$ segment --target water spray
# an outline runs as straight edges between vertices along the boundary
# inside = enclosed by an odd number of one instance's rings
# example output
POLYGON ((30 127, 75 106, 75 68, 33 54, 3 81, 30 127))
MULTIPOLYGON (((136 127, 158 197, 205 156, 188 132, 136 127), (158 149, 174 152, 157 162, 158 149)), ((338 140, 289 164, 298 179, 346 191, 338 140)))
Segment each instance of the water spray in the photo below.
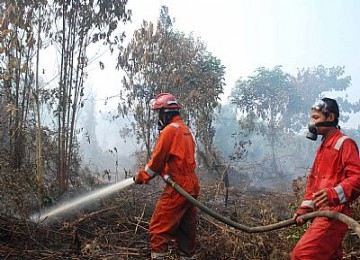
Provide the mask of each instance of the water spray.
POLYGON ((94 200, 102 198, 117 191, 121 190, 135 183, 132 178, 129 178, 124 180, 105 187, 79 198, 74 199, 59 206, 40 214, 40 217, 37 213, 33 215, 29 218, 33 221, 37 221, 41 222, 50 220, 54 217, 63 213, 67 212, 72 209, 79 206, 83 206, 88 203, 94 200))
MULTIPOLYGON (((279 222, 278 223, 265 226, 254 227, 250 227, 240 224, 225 217, 213 211, 197 200, 180 187, 177 183, 173 181, 170 175, 166 174, 163 178, 164 181, 194 205, 207 214, 224 223, 239 230, 249 233, 258 233, 276 230, 296 224, 295 219, 290 219, 279 222)), ((133 178, 129 178, 122 181, 93 192, 80 198, 75 199, 62 205, 43 213, 39 216, 35 214, 31 217, 31 220, 41 222, 50 220, 55 216, 66 212, 75 207, 82 206, 96 199, 99 199, 134 184, 133 178)), ((350 217, 339 212, 329 211, 318 211, 302 215, 299 217, 305 220, 309 220, 318 217, 326 217, 339 220, 348 225, 360 238, 360 224, 350 217)))

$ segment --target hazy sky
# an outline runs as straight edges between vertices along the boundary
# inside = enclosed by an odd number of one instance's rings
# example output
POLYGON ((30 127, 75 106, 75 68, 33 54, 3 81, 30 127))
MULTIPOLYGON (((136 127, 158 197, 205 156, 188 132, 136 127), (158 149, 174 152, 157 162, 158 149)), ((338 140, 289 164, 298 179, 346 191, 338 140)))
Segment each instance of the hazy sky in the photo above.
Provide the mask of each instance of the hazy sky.
MULTIPOLYGON (((226 67, 226 84, 225 95, 229 94, 237 79, 251 75, 256 68, 261 67, 272 68, 277 65, 282 65, 285 72, 295 74, 297 68, 312 67, 322 64, 327 67, 336 66, 345 66, 345 72, 352 77, 352 86, 349 92, 351 102, 360 99, 360 62, 360 32, 359 28, 360 20, 360 1, 356 0, 224 0, 220 1, 210 0, 128 0, 128 7, 133 10, 133 24, 128 26, 128 39, 132 36, 131 30, 139 28, 142 20, 157 22, 162 4, 168 6, 171 17, 175 19, 174 28, 187 33, 191 32, 207 44, 208 50, 215 56, 219 58, 226 67)), ((102 86, 101 95, 117 94, 121 84, 113 71, 103 71, 92 75, 92 85, 96 89, 102 86), (107 84, 106 91, 99 78, 106 79, 107 84)))

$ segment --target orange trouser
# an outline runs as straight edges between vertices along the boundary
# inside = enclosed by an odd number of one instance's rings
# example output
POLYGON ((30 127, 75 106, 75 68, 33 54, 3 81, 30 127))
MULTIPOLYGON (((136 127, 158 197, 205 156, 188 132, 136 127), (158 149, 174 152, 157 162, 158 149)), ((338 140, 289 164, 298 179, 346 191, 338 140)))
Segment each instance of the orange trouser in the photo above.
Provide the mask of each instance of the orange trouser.
POLYGON ((196 245, 196 228, 198 216, 198 209, 194 206, 181 195, 168 186, 158 201, 154 212, 150 222, 150 231, 151 251, 154 253, 168 252, 168 244, 172 238, 176 238, 176 243, 180 251, 190 256, 195 253, 196 245))
POLYGON ((342 259, 342 241, 347 231, 347 225, 337 220, 329 219, 323 217, 319 217, 314 219, 313 223, 311 224, 309 228, 298 242, 295 247, 291 254, 291 260, 338 260, 342 259))

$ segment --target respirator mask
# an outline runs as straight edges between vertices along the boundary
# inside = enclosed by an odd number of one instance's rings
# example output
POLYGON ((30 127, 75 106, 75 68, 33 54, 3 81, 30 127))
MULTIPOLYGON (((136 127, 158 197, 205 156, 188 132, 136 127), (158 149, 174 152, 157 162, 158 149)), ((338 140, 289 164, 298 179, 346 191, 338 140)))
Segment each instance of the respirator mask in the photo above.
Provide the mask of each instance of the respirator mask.
POLYGON ((306 134, 306 138, 310 139, 311 140, 316 141, 318 136, 316 125, 314 122, 310 122, 308 125, 308 133, 306 134))
POLYGON ((162 131, 164 129, 165 125, 161 119, 159 119, 157 125, 157 129, 158 131, 162 131))
POLYGON ((317 123, 311 122, 308 124, 308 133, 306 134, 306 138, 311 139, 309 140, 315 141, 317 140, 318 134, 317 127, 322 127, 320 126, 327 127, 337 126, 338 125, 334 122, 324 121, 326 122, 321 122, 317 123))
POLYGON ((178 110, 174 110, 164 109, 163 111, 163 109, 159 111, 159 118, 157 124, 157 129, 158 131, 162 131, 169 123, 170 125, 171 120, 174 115, 175 112, 178 113, 178 110))
MULTIPOLYGON (((318 136, 318 132, 317 127, 330 127, 337 126, 337 122, 331 121, 324 121, 326 122, 321 122, 317 123, 311 122, 308 124, 308 132, 305 137, 311 140, 316 141, 318 136)), ((321 112, 327 117, 330 111, 328 110, 327 103, 322 100, 318 100, 312 107, 312 111, 313 109, 321 112)))

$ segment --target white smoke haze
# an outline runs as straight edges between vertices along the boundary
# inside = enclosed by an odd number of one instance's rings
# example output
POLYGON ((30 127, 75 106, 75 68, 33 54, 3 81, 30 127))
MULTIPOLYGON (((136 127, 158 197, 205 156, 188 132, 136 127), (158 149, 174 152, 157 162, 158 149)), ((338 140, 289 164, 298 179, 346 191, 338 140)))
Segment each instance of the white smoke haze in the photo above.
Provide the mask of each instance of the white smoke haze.
MULTIPOLYGON (((337 1, 309 1, 297 0, 291 1, 273 0, 245 1, 229 0, 224 2, 203 0, 194 1, 186 0, 181 1, 163 0, 131 0, 128 7, 133 9, 132 23, 123 28, 126 32, 125 44, 131 39, 133 31, 139 28, 143 20, 154 22, 159 18, 161 5, 169 6, 169 15, 175 20, 173 28, 186 33, 191 33, 206 43, 209 51, 221 60, 226 68, 225 80, 226 84, 221 102, 227 105, 229 101, 228 96, 238 78, 245 78, 253 74, 255 69, 261 67, 272 68, 277 65, 282 65, 285 72, 295 75, 297 69, 322 65, 326 67, 345 66, 345 74, 352 77, 352 85, 344 95, 352 102, 359 100, 360 70, 360 37, 357 26, 360 22, 358 11, 360 7, 360 1, 353 0, 337 1)), ((92 88, 79 117, 80 131, 79 135, 82 158, 82 167, 87 166, 94 172, 94 176, 104 182, 117 182, 138 170, 134 153, 142 148, 133 137, 123 137, 121 132, 132 119, 111 117, 116 114, 117 98, 121 89, 122 72, 115 69, 116 57, 104 48, 92 51, 100 58, 89 64, 89 76, 86 82, 86 87, 92 88), (105 65, 105 69, 101 70, 97 64, 100 59, 105 65)), ((299 137, 299 143, 294 147, 283 146, 279 154, 281 160, 280 167, 288 178, 304 175, 314 153, 308 152, 297 154, 300 148, 306 150, 312 145, 316 147, 315 143, 307 143, 299 137)), ((243 165, 250 165, 245 160, 261 162, 267 151, 261 140, 253 140, 253 145, 247 146, 248 152, 243 165)), ((360 118, 359 114, 350 114, 350 120, 340 126, 358 129, 360 118)), ((44 77, 52 79, 51 70, 47 69, 56 66, 50 57, 44 64, 45 72, 44 77)), ((251 176, 260 176, 261 169, 254 170, 251 166, 246 173, 251 176)), ((221 151, 227 156, 232 153, 232 142, 221 151)), ((217 137, 224 135, 218 128, 216 133, 217 137)), ((337 97, 338 93, 328 93, 330 97, 337 97)), ((225 142, 220 138, 220 144, 225 142)), ((52 57, 57 55, 47 55, 52 57)))

